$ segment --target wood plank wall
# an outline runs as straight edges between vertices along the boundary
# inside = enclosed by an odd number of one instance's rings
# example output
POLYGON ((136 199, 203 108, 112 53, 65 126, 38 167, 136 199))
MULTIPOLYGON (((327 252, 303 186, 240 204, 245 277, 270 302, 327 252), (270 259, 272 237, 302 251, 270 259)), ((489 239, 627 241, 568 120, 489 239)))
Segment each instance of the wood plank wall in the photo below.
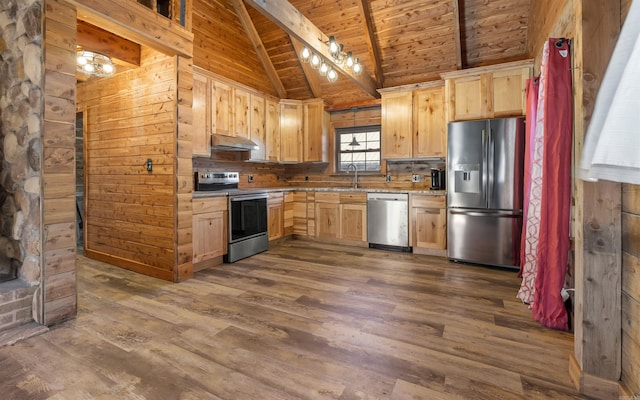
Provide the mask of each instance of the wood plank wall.
POLYGON ((277 92, 271 84, 267 75, 234 9, 231 1, 221 0, 193 0, 192 29, 194 36, 194 65, 237 82, 273 96, 277 96, 277 92), (238 60, 242 60, 242 64, 238 64, 238 60))
MULTIPOLYGON (((633 392, 636 396, 640 396, 640 324, 639 320, 640 312, 640 185, 623 184, 622 207, 622 327, 623 332, 622 339, 622 380, 626 387, 633 392)), ((622 0, 621 18, 625 20, 632 2, 631 0, 622 0)))
POLYGON ((44 186, 43 201, 43 223, 44 301, 42 305, 43 315, 36 305, 34 316, 38 322, 51 325, 75 316, 77 309, 76 274, 76 249, 75 166, 75 89, 76 85, 75 60, 76 10, 66 2, 58 0, 45 0, 43 45, 44 49, 44 101, 43 150, 44 158, 42 180, 44 186))
POLYGON ((623 185, 622 242, 623 255, 622 262, 622 380, 626 386, 636 394, 640 394, 640 266, 640 185, 623 185))
POLYGON ((109 78, 78 84, 78 108, 84 111, 86 124, 85 139, 85 255, 165 280, 174 281, 176 273, 176 193, 177 62, 175 56, 168 56, 145 47, 142 52, 142 65, 138 68, 121 73, 109 78), (145 164, 148 158, 152 160, 152 172, 147 172, 145 164))
POLYGON ((193 172, 192 164, 193 124, 192 104, 193 100, 193 59, 177 56, 178 67, 177 71, 178 91, 178 123, 176 165, 176 194, 177 200, 176 219, 176 267, 174 281, 182 281, 191 277, 193 273, 193 266, 192 259, 193 255, 192 236, 192 208, 193 172))

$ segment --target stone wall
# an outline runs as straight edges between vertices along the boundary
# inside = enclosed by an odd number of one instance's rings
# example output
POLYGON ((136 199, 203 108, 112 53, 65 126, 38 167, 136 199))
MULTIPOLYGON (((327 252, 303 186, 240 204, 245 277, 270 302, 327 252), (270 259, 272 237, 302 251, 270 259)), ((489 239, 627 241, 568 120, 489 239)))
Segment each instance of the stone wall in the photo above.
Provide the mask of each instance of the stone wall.
POLYGON ((23 324, 32 320, 31 301, 41 281, 41 214, 40 209, 41 195, 40 180, 42 152, 42 32, 42 22, 43 6, 41 0, 3 0, 0 4, 0 114, 0 159, 2 163, 0 173, 0 257, 8 260, 11 269, 16 271, 18 281, 0 283, 0 330, 23 324))

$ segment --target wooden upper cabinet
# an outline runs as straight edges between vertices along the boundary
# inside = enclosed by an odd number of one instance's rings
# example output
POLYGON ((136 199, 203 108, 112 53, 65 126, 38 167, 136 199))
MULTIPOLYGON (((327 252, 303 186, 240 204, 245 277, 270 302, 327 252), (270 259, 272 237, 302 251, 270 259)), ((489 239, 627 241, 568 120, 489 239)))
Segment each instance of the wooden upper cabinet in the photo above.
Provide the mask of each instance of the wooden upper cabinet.
POLYGON ((518 68, 503 70, 492 73, 491 88, 493 111, 493 117, 514 116, 526 115, 526 82, 532 74, 532 66, 525 66, 518 68))
POLYGON ((231 86, 225 83, 213 80, 211 80, 211 111, 212 133, 227 135, 232 135, 232 120, 233 120, 231 112, 233 103, 232 98, 233 91, 231 86))
POLYGON ((233 123, 232 135, 241 137, 250 138, 251 114, 249 110, 251 105, 251 96, 249 92, 238 88, 233 88, 232 125, 233 123))
POLYGON ((193 101, 192 105, 193 123, 192 127, 193 131, 193 155, 200 156, 211 156, 211 123, 210 106, 209 80, 207 77, 194 72, 193 81, 193 101))
POLYGON ((412 123, 413 113, 412 98, 413 96, 411 91, 396 91, 394 92, 382 93, 382 99, 381 112, 382 116, 381 125, 381 150, 383 158, 412 158, 412 123))
POLYGON ((266 101, 265 98, 251 93, 250 100, 251 98, 250 117, 250 139, 258 145, 258 149, 251 151, 251 160, 266 160, 266 110, 265 105, 266 101))
POLYGON ((325 109, 324 101, 320 98, 315 100, 305 101, 303 105, 303 125, 304 147, 303 161, 319 161, 324 162, 328 161, 328 133, 329 117, 325 109))
POLYGON ((280 161, 280 105, 278 102, 271 100, 266 100, 265 109, 265 131, 266 153, 266 160, 271 161, 280 161))
POLYGON ((287 162, 299 162, 303 161, 303 107, 302 102, 293 100, 281 100, 280 105, 280 157, 280 161, 287 162))
POLYGON ((446 157, 446 129, 444 87, 441 81, 425 83, 418 88, 413 85, 406 88, 398 87, 382 93, 382 155, 384 159, 405 158, 446 157))
POLYGON ((447 151, 446 142, 447 134, 444 98, 444 86, 438 86, 438 87, 422 89, 414 91, 413 96, 413 104, 414 108, 413 119, 413 127, 415 134, 413 138, 413 156, 417 158, 424 157, 446 157, 447 151))
POLYGON ((526 80, 531 76, 533 65, 532 59, 509 63, 463 70, 440 74, 445 81, 445 94, 448 110, 447 117, 449 121, 468 120, 526 115, 526 80))

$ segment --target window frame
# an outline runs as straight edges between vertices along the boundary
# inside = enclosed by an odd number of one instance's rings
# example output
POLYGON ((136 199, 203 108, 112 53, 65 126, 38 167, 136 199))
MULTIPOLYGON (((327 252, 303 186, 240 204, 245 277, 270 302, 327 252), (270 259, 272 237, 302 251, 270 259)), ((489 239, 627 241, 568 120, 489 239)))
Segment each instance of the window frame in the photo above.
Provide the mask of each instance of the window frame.
POLYGON ((341 142, 340 140, 342 135, 350 135, 375 131, 378 133, 378 140, 380 147, 376 150, 356 151, 354 152, 373 153, 378 153, 378 168, 374 170, 359 169, 358 174, 380 174, 382 169, 382 160, 381 141, 382 139, 381 124, 370 124, 368 125, 351 126, 345 127, 335 128, 335 133, 334 140, 336 144, 334 154, 335 163, 334 167, 337 174, 346 174, 350 172, 340 168, 341 162, 341 155, 351 153, 341 151, 341 142))

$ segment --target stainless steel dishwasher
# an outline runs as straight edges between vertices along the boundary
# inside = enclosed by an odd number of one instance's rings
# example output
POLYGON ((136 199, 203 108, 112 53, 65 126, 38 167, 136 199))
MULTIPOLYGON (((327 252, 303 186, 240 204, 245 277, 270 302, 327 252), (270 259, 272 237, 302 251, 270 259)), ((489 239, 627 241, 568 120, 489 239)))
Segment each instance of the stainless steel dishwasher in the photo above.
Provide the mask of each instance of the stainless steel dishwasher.
POLYGON ((408 224, 409 220, 408 209, 408 194, 404 193, 367 193, 367 235, 370 248, 378 248, 389 250, 408 252, 413 251, 409 244, 409 233, 408 224))

